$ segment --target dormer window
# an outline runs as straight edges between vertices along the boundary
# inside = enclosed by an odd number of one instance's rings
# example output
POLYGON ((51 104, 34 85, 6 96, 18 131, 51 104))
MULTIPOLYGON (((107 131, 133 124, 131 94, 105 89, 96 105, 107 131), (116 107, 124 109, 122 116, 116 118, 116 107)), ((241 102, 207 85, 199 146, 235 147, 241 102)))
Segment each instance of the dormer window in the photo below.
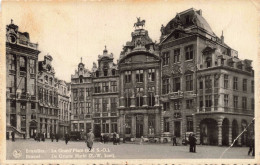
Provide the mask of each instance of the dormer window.
POLYGON ((83 83, 83 76, 81 76, 83 75, 79 76, 79 79, 80 83, 83 83))
POLYGON ((115 69, 112 70, 112 75, 114 76, 116 73, 115 69))
POLYGON ((49 78, 49 84, 52 85, 53 83, 53 79, 51 78, 49 78))
POLYGON ((104 69, 103 73, 104 71, 104 76, 108 76, 108 71, 109 70, 105 69, 104 69))

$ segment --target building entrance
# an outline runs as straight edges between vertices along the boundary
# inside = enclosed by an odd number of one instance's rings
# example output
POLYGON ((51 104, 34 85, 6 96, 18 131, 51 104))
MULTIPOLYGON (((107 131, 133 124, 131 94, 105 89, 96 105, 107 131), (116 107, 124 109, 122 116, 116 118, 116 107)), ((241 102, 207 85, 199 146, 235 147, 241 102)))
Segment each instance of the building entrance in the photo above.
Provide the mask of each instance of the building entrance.
POLYGON ((33 120, 30 124, 29 128, 30 134, 30 138, 35 138, 37 129, 37 123, 34 121, 33 120))
POLYGON ((143 115, 137 115, 136 118, 136 138, 141 138, 142 135, 143 137, 143 120, 144 122, 143 117, 144 119, 143 115))

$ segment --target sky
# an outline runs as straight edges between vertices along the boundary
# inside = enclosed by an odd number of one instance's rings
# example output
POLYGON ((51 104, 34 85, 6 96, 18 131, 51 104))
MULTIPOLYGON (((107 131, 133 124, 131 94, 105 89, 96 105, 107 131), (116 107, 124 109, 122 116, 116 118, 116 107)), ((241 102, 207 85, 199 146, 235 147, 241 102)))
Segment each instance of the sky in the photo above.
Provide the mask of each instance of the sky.
POLYGON ((49 1, 41 2, 37 1, 33 2, 22 2, 14 1, 10 2, 4 1, 2 5, 2 16, 4 24, 9 24, 12 18, 15 24, 19 26, 19 31, 24 32, 29 32, 31 42, 39 44, 39 49, 41 52, 39 56, 39 60, 43 60, 44 55, 49 54, 53 57, 53 64, 57 78, 70 82, 71 74, 74 74, 81 57, 86 68, 91 69, 93 62, 97 62, 98 55, 102 54, 105 44, 109 53, 114 53, 114 61, 115 63, 118 59, 123 46, 126 42, 131 40, 131 34, 134 30, 133 26, 136 21, 136 16, 146 20, 145 28, 148 32, 151 39, 158 42, 160 37, 160 28, 163 23, 164 27, 171 19, 175 17, 176 13, 181 12, 190 8, 201 9, 202 15, 207 21, 216 35, 220 36, 223 30, 226 44, 238 51, 239 58, 253 60, 253 66, 256 66, 257 49, 259 36, 258 31, 259 24, 257 20, 259 15, 257 11, 257 7, 254 1, 247 1, 243 0, 237 1, 210 1, 200 0, 194 1, 188 0, 184 1, 178 0, 170 1, 133 1, 94 1, 49 1))

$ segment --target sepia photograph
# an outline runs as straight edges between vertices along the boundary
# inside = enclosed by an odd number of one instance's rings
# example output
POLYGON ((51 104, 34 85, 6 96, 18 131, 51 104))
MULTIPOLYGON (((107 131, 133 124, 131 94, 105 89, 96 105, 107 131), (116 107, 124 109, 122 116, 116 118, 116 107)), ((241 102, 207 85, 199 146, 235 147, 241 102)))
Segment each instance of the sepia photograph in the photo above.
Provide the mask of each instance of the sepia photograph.
POLYGON ((1 57, 1 119, 0 164, 21 163, 48 164, 53 163, 66 164, 89 163, 102 164, 150 164, 167 163, 189 164, 208 163, 215 164, 227 162, 235 164, 243 163, 252 164, 260 163, 259 156, 259 126, 257 117, 259 68, 258 50, 259 42, 259 5, 257 1, 244 0, 238 1, 183 1, 174 0, 166 1, 3 1, 1 5, 2 32, 1 57))

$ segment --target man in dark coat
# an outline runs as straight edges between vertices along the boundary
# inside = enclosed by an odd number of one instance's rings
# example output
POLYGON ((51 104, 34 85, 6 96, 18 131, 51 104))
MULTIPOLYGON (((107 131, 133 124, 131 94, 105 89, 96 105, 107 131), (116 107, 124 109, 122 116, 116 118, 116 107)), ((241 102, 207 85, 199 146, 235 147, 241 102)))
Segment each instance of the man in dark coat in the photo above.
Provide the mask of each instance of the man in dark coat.
POLYGON ((11 132, 12 140, 13 141, 15 141, 15 135, 14 131, 11 132))
POLYGON ((195 136, 195 134, 193 134, 192 137, 192 150, 195 154, 196 152, 196 144, 197 140, 195 136))
POLYGON ((70 138, 69 134, 66 132, 65 136, 65 140, 66 146, 70 138))
POLYGON ((116 132, 114 132, 113 135, 113 143, 115 146, 117 142, 116 141, 116 132))
POLYGON ((42 135, 42 140, 44 143, 45 139, 45 132, 43 132, 42 135))
POLYGON ((55 138, 53 133, 50 134, 51 139, 52 143, 54 139, 55 138))
POLYGON ((173 147, 175 144, 177 147, 177 143, 176 136, 174 134, 172 139, 173 143, 173 147))
POLYGON ((56 142, 58 142, 59 138, 59 136, 57 132, 55 135, 56 142))
POLYGON ((85 141, 87 145, 87 146, 89 149, 90 152, 93 146, 94 136, 93 132, 92 134, 92 129, 90 129, 90 131, 86 136, 86 141, 85 141))
POLYGON ((189 138, 190 151, 188 152, 193 152, 193 142, 192 133, 190 134, 188 140, 189 138))
POLYGON ((255 156, 255 140, 253 136, 250 140, 249 149, 248 154, 249 156, 252 151, 252 156, 255 156))

